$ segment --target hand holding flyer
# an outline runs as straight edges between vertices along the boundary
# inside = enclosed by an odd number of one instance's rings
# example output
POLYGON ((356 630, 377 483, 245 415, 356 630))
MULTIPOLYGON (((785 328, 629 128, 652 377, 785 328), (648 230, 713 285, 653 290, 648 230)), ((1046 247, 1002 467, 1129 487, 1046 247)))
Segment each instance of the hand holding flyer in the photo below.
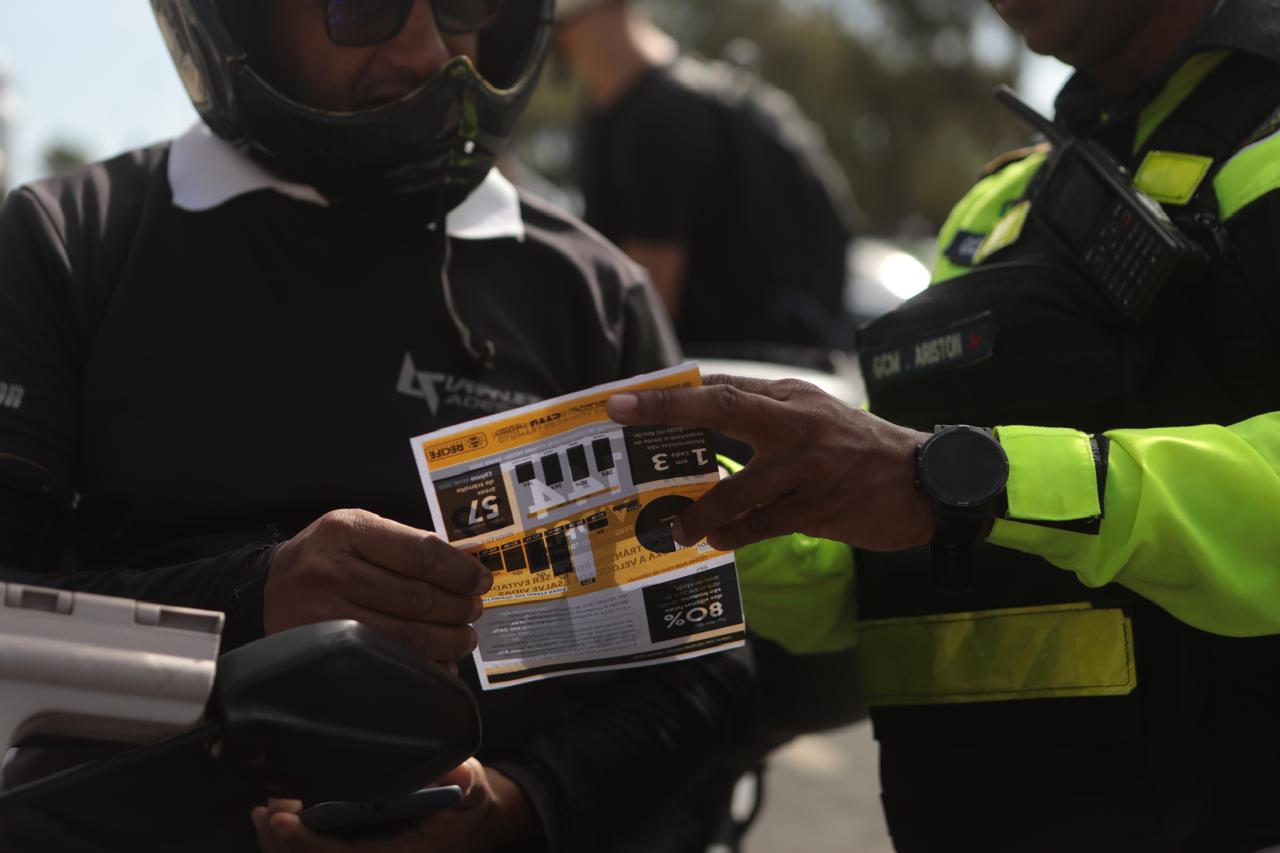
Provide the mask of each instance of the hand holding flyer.
POLYGON ((718 468, 705 430, 686 427, 617 425, 606 415, 605 400, 618 392, 701 385, 697 366, 689 364, 560 397, 418 437, 411 441, 437 533, 458 548, 476 554, 495 576, 478 624, 479 645, 474 654, 482 685, 489 689, 586 670, 655 664, 741 646, 746 635, 734 558, 705 544, 683 549, 672 539, 671 526, 679 512, 718 482, 718 468))

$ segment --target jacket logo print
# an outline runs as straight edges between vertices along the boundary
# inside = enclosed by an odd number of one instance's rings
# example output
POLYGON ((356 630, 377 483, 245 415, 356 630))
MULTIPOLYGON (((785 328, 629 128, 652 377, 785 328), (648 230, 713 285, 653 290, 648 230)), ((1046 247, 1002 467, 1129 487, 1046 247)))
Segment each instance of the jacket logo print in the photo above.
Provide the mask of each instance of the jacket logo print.
POLYGON ((10 383, 0 382, 0 407, 12 409, 16 410, 21 408, 23 398, 25 391, 24 386, 10 383))
POLYGON ((406 350, 396 388, 397 392, 406 396, 425 401, 433 416, 439 414, 442 407, 447 407, 491 414, 537 402, 542 398, 525 392, 500 389, 471 379, 461 378, 448 374, 418 370, 410 353, 406 350))

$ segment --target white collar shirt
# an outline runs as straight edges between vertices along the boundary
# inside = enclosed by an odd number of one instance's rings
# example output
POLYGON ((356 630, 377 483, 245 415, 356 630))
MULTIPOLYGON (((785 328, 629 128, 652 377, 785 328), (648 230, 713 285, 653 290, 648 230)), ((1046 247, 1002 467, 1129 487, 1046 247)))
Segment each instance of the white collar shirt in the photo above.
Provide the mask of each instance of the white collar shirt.
MULTIPOLYGON (((201 212, 213 209, 241 195, 262 190, 270 190, 302 202, 328 207, 329 201, 315 187, 282 179, 216 135, 201 121, 172 141, 168 166, 168 175, 175 207, 190 212, 201 212)), ((525 232, 517 190, 495 167, 463 202, 446 215, 446 232, 452 238, 462 240, 484 240, 510 238, 523 241, 525 232)))

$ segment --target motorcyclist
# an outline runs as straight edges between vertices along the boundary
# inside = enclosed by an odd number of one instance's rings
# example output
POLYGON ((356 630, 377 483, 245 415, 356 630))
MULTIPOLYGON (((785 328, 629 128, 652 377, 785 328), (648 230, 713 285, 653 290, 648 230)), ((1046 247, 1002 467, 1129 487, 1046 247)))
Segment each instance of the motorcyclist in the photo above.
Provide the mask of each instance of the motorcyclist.
MULTIPOLYGON (((0 409, 0 555, 7 579, 224 610, 226 648, 300 623, 354 617, 450 666, 476 644, 472 623, 491 580, 478 562, 435 538, 406 439, 443 426, 670 364, 679 354, 648 283, 634 263, 569 217, 520 194, 492 168, 534 86, 550 37, 551 2, 506 3, 465 0, 153 0, 156 18, 203 123, 175 140, 13 191, 0 211, 0 382, 14 391, 0 409)), ((731 653, 647 671, 576 677, 480 697, 487 736, 479 761, 458 772, 469 788, 464 807, 416 825, 409 835, 452 849, 611 850, 644 825, 671 850, 698 847, 706 818, 677 797, 684 784, 700 785, 750 724, 752 681, 749 665, 731 653), (690 771, 680 785, 669 785, 666 768, 677 762, 690 771)), ((131 849, 252 849, 256 843, 320 843, 285 812, 271 822, 293 840, 256 836, 247 816, 259 793, 228 790, 196 755, 161 778, 141 773, 108 791, 47 806, 58 819, 131 849)))

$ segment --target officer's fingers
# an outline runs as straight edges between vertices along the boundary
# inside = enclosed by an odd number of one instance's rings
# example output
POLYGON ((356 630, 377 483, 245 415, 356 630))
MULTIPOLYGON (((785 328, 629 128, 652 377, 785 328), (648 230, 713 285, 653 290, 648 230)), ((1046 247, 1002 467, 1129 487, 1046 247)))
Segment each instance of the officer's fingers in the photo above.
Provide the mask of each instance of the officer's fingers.
POLYGON ((769 405, 772 401, 766 397, 739 389, 727 383, 694 388, 661 389, 613 395, 607 402, 608 415, 615 421, 624 424, 660 424, 711 428, 754 444, 770 432, 769 405))
POLYGON ((705 427, 740 438, 747 438, 739 430, 751 427, 740 418, 734 418, 752 397, 769 396, 763 392, 769 383, 762 379, 717 374, 706 378, 700 388, 658 388, 654 390, 613 394, 605 404, 609 417, 621 424, 670 424, 674 427, 705 427))
POLYGON ((725 374, 713 374, 702 377, 702 383, 704 387, 719 385, 729 386, 745 393, 759 394, 768 396, 767 389, 770 384, 769 380, 725 374))
POLYGON ((769 380, 718 374, 704 377, 703 386, 727 385, 745 393, 753 394, 781 402, 800 400, 810 401, 816 396, 829 396, 818 387, 800 379, 788 378, 776 380, 769 380))
POLYGON ((651 391, 641 391, 613 394, 605 405, 610 418, 624 424, 670 424, 676 427, 707 427, 725 432, 741 426, 742 416, 750 414, 754 402, 764 400, 757 394, 740 390, 727 384, 694 388, 655 388, 651 391))
POLYGON ((793 489, 796 473, 791 466, 771 463, 768 457, 758 456, 746 467, 737 473, 721 480, 709 491, 681 513, 673 532, 676 541, 683 545, 690 545, 699 541, 709 533, 730 524, 758 505, 770 503, 793 489))
POLYGON ((353 560, 342 568, 343 595, 351 602, 369 609, 402 619, 443 624, 467 624, 476 621, 482 612, 483 604, 479 596, 450 593, 427 581, 399 575, 381 568, 353 560))
POLYGON ((728 524, 711 532, 708 538, 709 544, 719 550, 731 551, 763 540, 805 531, 806 527, 813 525, 814 507, 811 502, 789 495, 771 503, 755 507, 728 524))
POLYGON ((405 647, 422 658, 445 666, 465 656, 475 648, 478 638, 475 629, 469 625, 458 626, 433 624, 401 619, 370 610, 357 609, 355 619, 405 647))

